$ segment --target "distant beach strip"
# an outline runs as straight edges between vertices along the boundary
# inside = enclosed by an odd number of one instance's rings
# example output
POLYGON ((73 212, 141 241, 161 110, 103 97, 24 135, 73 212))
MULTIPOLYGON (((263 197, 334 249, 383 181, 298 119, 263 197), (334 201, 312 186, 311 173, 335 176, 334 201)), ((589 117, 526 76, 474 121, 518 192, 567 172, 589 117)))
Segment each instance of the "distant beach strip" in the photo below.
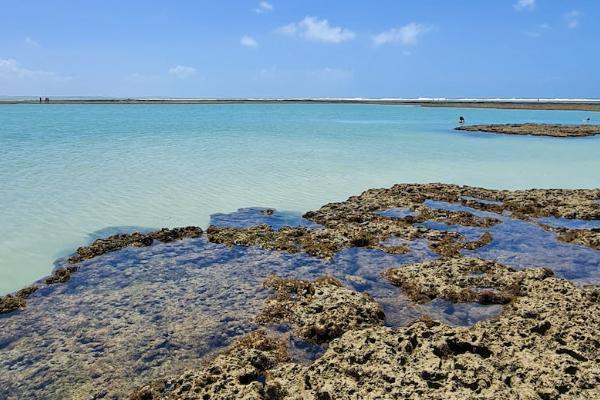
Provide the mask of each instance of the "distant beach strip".
POLYGON ((567 110, 600 111, 600 99, 472 99, 422 98, 413 99, 397 98, 102 98, 62 97, 51 98, 27 97, 0 98, 0 104, 77 104, 287 104, 300 104, 304 103, 313 104, 367 104, 390 105, 407 105, 427 107, 485 108, 548 110, 567 110))

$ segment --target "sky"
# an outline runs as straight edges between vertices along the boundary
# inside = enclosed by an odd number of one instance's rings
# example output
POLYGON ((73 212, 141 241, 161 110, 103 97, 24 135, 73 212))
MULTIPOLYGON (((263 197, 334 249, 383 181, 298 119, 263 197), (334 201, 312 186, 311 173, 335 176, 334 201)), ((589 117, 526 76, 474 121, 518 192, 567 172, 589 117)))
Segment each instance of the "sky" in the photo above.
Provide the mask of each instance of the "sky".
POLYGON ((600 0, 455 0, 451 1, 349 0, 340 1, 306 0, 230 1, 76 0, 0 0, 0 96, 198 97, 203 98, 260 97, 448 97, 600 98, 600 0))

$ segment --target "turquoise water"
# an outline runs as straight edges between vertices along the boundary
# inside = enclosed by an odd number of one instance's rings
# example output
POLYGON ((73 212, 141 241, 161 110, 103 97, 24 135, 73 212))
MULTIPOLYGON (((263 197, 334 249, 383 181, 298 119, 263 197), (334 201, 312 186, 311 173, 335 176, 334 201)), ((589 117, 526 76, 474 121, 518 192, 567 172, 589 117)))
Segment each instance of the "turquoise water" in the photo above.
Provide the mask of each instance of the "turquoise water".
POLYGON ((0 109, 0 294, 15 290, 49 273, 54 261, 101 232, 110 232, 119 226, 152 227, 191 225, 207 226, 211 214, 252 206, 262 206, 293 211, 315 209, 326 202, 342 200, 371 187, 389 186, 395 183, 437 181, 500 188, 559 187, 600 187, 600 137, 569 139, 539 138, 453 132, 458 115, 464 115, 468 123, 537 122, 578 123, 590 115, 593 121, 600 121, 600 113, 582 112, 438 108, 368 105, 3 105, 0 109))

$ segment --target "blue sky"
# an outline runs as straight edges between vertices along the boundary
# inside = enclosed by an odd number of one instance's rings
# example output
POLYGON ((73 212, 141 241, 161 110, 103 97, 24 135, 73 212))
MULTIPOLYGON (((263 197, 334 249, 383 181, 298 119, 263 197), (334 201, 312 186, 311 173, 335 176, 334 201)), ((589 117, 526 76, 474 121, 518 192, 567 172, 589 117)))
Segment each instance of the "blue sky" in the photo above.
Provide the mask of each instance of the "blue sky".
POLYGON ((526 0, 314 1, 310 0, 226 1, 121 1, 109 0, 65 1, 0 0, 0 95, 232 97, 600 97, 600 0, 526 0))

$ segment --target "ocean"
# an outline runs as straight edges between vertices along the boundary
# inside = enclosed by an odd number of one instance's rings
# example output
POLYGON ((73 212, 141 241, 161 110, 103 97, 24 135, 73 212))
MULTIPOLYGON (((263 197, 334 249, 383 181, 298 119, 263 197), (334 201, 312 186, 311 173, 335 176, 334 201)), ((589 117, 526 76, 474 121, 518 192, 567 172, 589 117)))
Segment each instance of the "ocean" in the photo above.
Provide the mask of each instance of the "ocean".
POLYGON ((600 121, 600 113, 581 111, 549 111, 437 108, 364 104, 114 105, 41 105, 0 105, 0 295, 14 291, 50 273, 55 261, 99 236, 137 229, 192 225, 207 226, 212 214, 254 206, 264 206, 298 213, 317 208, 328 202, 339 201, 370 188, 405 182, 443 182, 495 188, 517 189, 537 187, 580 188, 600 187, 600 137, 564 139, 458 132, 453 130, 462 114, 468 124, 522 122, 578 123, 590 116, 593 123, 600 121))

